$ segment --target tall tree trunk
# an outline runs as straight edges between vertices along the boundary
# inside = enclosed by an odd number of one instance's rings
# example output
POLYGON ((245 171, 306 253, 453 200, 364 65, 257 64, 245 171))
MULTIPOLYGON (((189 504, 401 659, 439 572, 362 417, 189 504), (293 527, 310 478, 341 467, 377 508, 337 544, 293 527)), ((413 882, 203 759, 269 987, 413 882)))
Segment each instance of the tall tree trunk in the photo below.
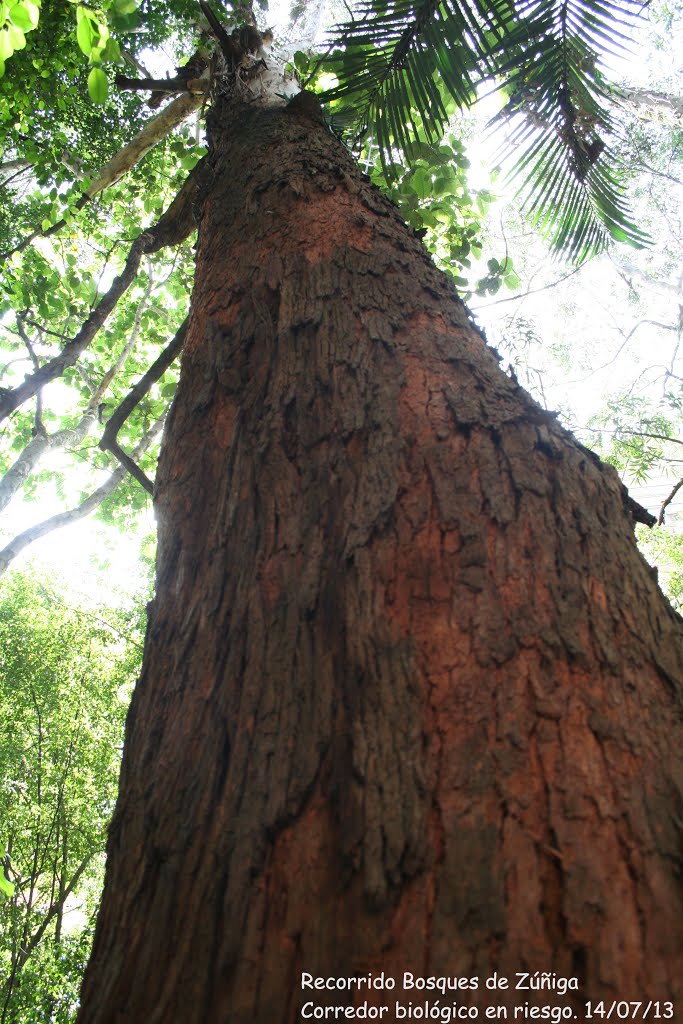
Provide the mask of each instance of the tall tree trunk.
MULTIPOLYGON (((393 209, 361 174, 328 130, 294 103, 283 111, 221 105, 212 113, 212 180, 203 202, 194 296, 179 388, 170 416, 158 473, 158 575, 142 674, 129 715, 120 795, 110 834, 105 892, 78 1020, 85 1024, 290 1024, 303 1004, 394 1004, 386 990, 301 991, 301 971, 326 976, 392 975, 478 976, 480 987, 445 996, 474 1007, 563 1002, 583 1018, 584 999, 669 999, 683 996, 683 729, 681 723, 681 627, 636 549, 620 483, 503 372, 451 288, 393 209), (486 991, 485 976, 539 970, 577 979, 578 991, 486 991)), ((421 992, 397 994, 422 1005, 421 992)))

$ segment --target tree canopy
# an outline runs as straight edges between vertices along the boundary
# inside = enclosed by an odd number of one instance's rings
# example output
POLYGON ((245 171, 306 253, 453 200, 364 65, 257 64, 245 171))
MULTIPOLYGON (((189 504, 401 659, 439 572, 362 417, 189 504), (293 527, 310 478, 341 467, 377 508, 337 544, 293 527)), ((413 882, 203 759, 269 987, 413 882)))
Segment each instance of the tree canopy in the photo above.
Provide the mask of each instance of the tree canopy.
POLYGON ((16 1024, 38 1020, 71 1021, 82 971, 88 955, 102 875, 106 829, 115 798, 125 714, 141 654, 143 620, 140 599, 121 609, 81 602, 58 582, 27 573, 15 573, 0 585, 0 831, 2 846, 0 877, 0 1021, 16 1024))
MULTIPOLYGON (((0 81, 1 164, 0 227, 5 259, 0 307, 3 359, 0 396, 0 417, 10 417, 2 436, 2 506, 21 488, 31 496, 42 486, 56 487, 65 502, 62 524, 102 504, 108 517, 124 521, 145 501, 164 413, 176 385, 173 364, 144 376, 183 324, 192 276, 191 219, 171 203, 205 152, 200 116, 210 97, 185 88, 193 56, 221 49, 203 10, 192 0, 165 0, 150 7, 127 0, 41 5, 30 0, 4 1, 0 13, 4 75, 0 81), (144 62, 180 68, 178 98, 161 107, 144 92, 115 85, 150 76, 144 62), (102 426, 137 382, 139 400, 102 444, 102 426), (54 453, 70 450, 72 473, 65 475, 54 453)), ((492 193, 469 185, 466 140, 459 138, 453 116, 491 88, 503 97, 496 120, 513 155, 507 167, 517 177, 522 207, 556 252, 579 262, 616 239, 639 247, 647 238, 629 212, 604 59, 628 46, 644 9, 641 3, 474 0, 386 3, 359 3, 329 34, 327 43, 309 36, 297 50, 296 32, 306 8, 292 9, 290 35, 283 29, 268 60, 282 59, 305 86, 321 92, 330 127, 343 134, 379 185, 389 191, 410 225, 424 236, 439 263, 466 294, 519 285, 511 253, 483 253, 482 226, 492 193), (471 272, 484 254, 485 272, 471 272)), ((229 34, 254 21, 251 7, 215 5, 215 16, 229 34)), ((36 535, 36 530, 0 552, 0 570, 36 535)), ((262 26, 269 12, 255 9, 262 26)))

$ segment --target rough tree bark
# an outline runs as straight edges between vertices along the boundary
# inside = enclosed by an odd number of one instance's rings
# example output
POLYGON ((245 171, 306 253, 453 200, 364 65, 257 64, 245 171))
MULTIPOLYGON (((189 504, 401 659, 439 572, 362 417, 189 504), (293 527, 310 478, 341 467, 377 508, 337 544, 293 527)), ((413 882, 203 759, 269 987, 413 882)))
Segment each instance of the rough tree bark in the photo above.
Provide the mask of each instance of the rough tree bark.
MULTIPOLYGON (((683 998, 681 627, 636 548, 620 482, 505 375, 453 291, 393 209, 360 173, 333 136, 298 104, 273 111, 217 105, 212 115, 212 174, 203 202, 192 308, 179 388, 168 422, 158 474, 159 555, 143 668, 128 721, 120 797, 111 828, 104 898, 82 996, 79 1024, 288 1024, 299 1017, 301 970, 329 977, 368 973, 479 976, 480 989, 448 995, 473 1007, 558 1002, 545 992, 486 992, 484 975, 540 970, 578 979, 579 990, 563 997, 583 1020, 583 1000, 683 998)), ((387 992, 315 992, 318 1004, 386 1003, 387 992)))

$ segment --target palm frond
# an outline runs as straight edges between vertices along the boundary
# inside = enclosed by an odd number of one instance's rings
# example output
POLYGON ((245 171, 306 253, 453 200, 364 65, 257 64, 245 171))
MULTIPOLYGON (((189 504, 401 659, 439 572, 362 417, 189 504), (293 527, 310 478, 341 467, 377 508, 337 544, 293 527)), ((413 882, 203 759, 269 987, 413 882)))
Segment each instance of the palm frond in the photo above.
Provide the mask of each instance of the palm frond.
POLYGON ((332 33, 337 47, 325 61, 325 70, 334 73, 339 83, 324 95, 325 101, 355 111, 354 124, 356 138, 372 130, 386 167, 397 150, 409 159, 411 142, 439 142, 454 108, 451 99, 457 107, 467 107, 476 100, 476 86, 484 74, 495 73, 494 55, 503 39, 521 41, 529 26, 517 23, 512 0, 385 0, 358 0, 352 20, 334 27, 332 33))
POLYGON ((378 148, 386 175, 399 160, 410 165, 423 143, 438 144, 455 109, 469 106, 477 99, 477 86, 490 79, 508 94, 508 102, 494 121, 508 128, 508 145, 519 151, 512 172, 520 178, 524 207, 557 251, 577 261, 604 247, 610 235, 633 245, 646 245, 647 239, 630 218, 607 140, 612 130, 607 91, 600 67, 601 55, 624 53, 634 20, 647 0, 357 0, 352 19, 333 28, 336 48, 325 61, 325 70, 334 73, 338 84, 322 97, 332 105, 334 121, 347 125, 347 136, 358 141, 371 136, 378 148))
POLYGON ((499 69, 509 100, 493 123, 504 124, 508 130, 506 147, 519 151, 510 176, 522 179, 519 190, 525 212, 548 239, 554 251, 579 262, 605 247, 610 236, 638 247, 647 244, 648 238, 632 221, 616 171, 616 163, 607 141, 614 128, 608 100, 609 93, 600 68, 600 54, 624 52, 625 30, 642 5, 633 0, 557 0, 544 3, 549 20, 534 44, 510 54, 499 69))

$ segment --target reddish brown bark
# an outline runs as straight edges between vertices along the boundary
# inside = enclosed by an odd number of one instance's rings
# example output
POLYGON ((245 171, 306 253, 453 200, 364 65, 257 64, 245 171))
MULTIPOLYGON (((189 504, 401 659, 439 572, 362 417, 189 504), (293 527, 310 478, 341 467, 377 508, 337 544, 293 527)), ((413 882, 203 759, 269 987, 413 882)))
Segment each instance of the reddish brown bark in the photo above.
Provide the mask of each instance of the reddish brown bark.
MULTIPOLYGON (((581 989, 558 1000, 541 993, 465 991, 458 999, 476 1007, 569 1001, 581 1021, 583 999, 683 999, 681 627, 636 549, 617 474, 600 465, 502 372, 443 275, 326 129, 300 111, 225 110, 214 113, 213 176, 203 204, 195 291, 179 389, 168 426, 158 477, 158 591, 150 616, 144 667, 129 718, 120 797, 110 835, 107 880, 92 960, 84 984, 80 1024, 287 1024, 299 1017, 301 971, 333 977, 364 973, 466 976, 541 970, 578 978, 581 989)), ((387 993, 316 992, 320 1003, 387 1002, 387 993)))

